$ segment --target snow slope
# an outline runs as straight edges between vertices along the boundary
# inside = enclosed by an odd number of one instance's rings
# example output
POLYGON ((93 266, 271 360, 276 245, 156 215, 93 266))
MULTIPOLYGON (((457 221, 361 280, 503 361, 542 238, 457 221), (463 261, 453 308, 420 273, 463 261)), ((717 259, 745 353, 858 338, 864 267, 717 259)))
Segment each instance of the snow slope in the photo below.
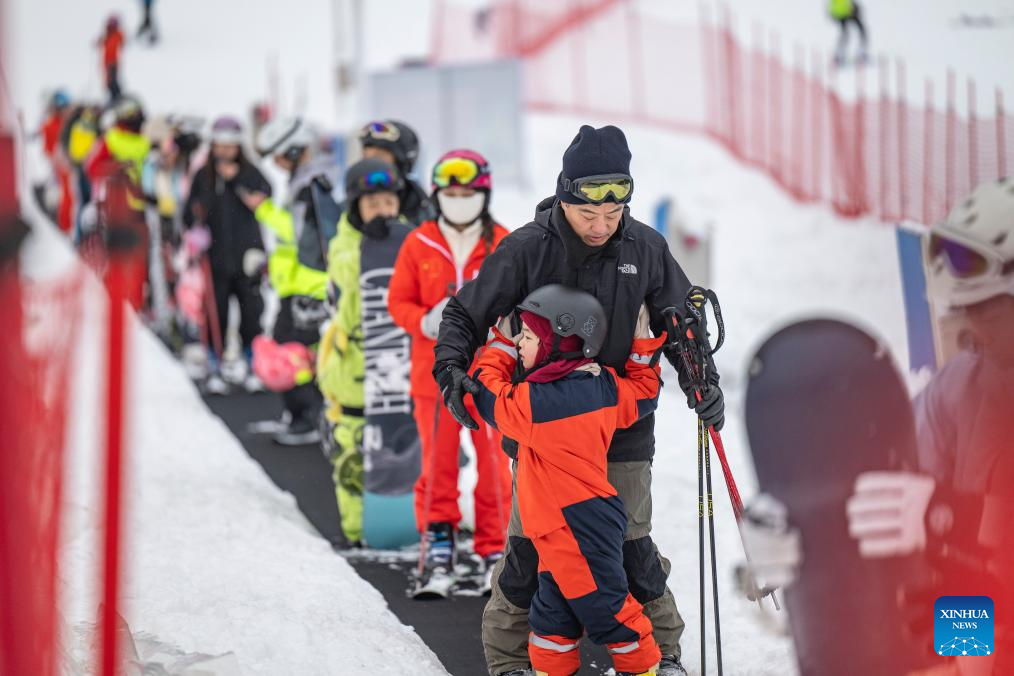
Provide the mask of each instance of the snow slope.
MULTIPOLYGON (((410 667, 414 673, 446 674, 431 651, 387 609, 384 599, 320 538, 298 510, 292 496, 277 489, 220 420, 207 411, 193 385, 163 346, 136 321, 130 322, 130 465, 127 477, 127 559, 122 612, 135 636, 153 638, 189 653, 234 654, 244 674, 400 674, 410 667)), ((85 309, 76 358, 73 418, 69 441, 63 559, 62 612, 68 628, 75 673, 90 673, 89 644, 98 601, 97 569, 100 508, 97 441, 105 303, 99 286, 92 278, 82 291, 85 309)), ((74 264, 63 238, 39 219, 23 259, 32 276, 49 277, 74 264)))

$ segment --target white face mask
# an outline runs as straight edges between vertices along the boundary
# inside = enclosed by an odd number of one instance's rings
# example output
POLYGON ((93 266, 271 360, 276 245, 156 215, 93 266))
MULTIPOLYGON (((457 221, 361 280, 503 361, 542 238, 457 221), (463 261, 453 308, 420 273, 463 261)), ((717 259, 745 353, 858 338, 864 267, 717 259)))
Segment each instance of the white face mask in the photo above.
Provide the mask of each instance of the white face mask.
POLYGON ((438 191, 437 198, 441 214, 448 223, 459 226, 468 225, 476 221, 481 215, 485 205, 486 195, 481 191, 476 191, 473 195, 466 197, 454 197, 448 196, 438 191))

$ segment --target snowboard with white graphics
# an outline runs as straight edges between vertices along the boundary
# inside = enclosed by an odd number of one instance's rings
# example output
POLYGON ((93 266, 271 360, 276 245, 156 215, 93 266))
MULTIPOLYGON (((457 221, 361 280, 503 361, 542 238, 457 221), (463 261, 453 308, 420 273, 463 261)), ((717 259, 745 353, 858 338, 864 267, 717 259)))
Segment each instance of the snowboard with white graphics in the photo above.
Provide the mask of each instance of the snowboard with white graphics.
POLYGON ((361 443, 364 465, 363 536, 371 548, 398 548, 418 541, 414 510, 414 485, 421 471, 421 447, 412 410, 410 391, 411 345, 409 335, 393 321, 388 308, 388 287, 400 246, 410 230, 407 225, 392 226, 390 234, 384 239, 363 238, 361 247, 360 292, 365 373, 365 419, 361 443))

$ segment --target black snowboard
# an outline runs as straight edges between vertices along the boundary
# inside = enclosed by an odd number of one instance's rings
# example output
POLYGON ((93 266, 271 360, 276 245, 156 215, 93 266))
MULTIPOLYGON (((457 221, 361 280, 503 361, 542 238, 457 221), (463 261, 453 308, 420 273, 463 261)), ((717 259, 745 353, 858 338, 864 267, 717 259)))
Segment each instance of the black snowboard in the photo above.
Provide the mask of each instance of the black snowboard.
POLYGON ((412 409, 410 390, 411 347, 409 335, 394 323, 387 306, 389 283, 400 247, 410 230, 407 225, 393 225, 389 236, 383 239, 362 238, 360 263, 360 284, 365 382, 365 421, 362 437, 364 471, 363 535, 370 547, 382 549, 397 548, 419 540, 415 522, 413 488, 421 469, 421 449, 412 409))
POLYGON ((867 560, 860 557, 857 542, 849 536, 845 505, 860 472, 916 468, 915 432, 912 411, 906 389, 885 347, 858 328, 838 321, 814 319, 795 323, 775 333, 760 347, 752 362, 746 400, 746 423, 760 490, 774 496, 788 508, 790 524, 801 531, 802 561, 797 581, 784 592, 801 674, 900 674, 933 664, 932 637, 910 635, 911 620, 898 604, 899 591, 928 577, 929 569, 921 555, 867 560))

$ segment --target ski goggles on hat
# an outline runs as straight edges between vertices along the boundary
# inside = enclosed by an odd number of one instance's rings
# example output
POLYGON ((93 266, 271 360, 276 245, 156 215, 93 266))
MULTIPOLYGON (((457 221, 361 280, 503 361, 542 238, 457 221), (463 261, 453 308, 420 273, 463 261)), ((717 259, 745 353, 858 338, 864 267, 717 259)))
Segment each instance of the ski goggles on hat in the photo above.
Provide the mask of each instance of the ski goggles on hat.
POLYGON ((364 126, 359 133, 360 140, 372 139, 380 141, 396 142, 400 137, 400 131, 397 126, 383 121, 373 121, 364 126))
POLYGON ((605 174, 573 179, 561 178, 562 186, 565 191, 586 202, 594 204, 599 204, 611 199, 619 203, 624 203, 630 200, 633 188, 633 180, 631 176, 624 174, 605 174))
POLYGON ((444 188, 454 185, 469 186, 481 176, 487 173, 486 168, 470 158, 460 157, 452 157, 437 164, 433 171, 433 183, 439 188, 444 188))
POLYGON ((925 252, 927 262, 943 261, 951 275, 957 279, 973 279, 985 276, 1003 276, 1014 272, 1014 261, 1005 261, 995 251, 985 248, 973 241, 948 233, 947 236, 932 234, 927 241, 925 252))
POLYGON ((370 172, 362 177, 358 181, 358 187, 365 191, 380 191, 389 190, 393 192, 397 192, 400 186, 398 175, 391 171, 379 169, 370 172))

